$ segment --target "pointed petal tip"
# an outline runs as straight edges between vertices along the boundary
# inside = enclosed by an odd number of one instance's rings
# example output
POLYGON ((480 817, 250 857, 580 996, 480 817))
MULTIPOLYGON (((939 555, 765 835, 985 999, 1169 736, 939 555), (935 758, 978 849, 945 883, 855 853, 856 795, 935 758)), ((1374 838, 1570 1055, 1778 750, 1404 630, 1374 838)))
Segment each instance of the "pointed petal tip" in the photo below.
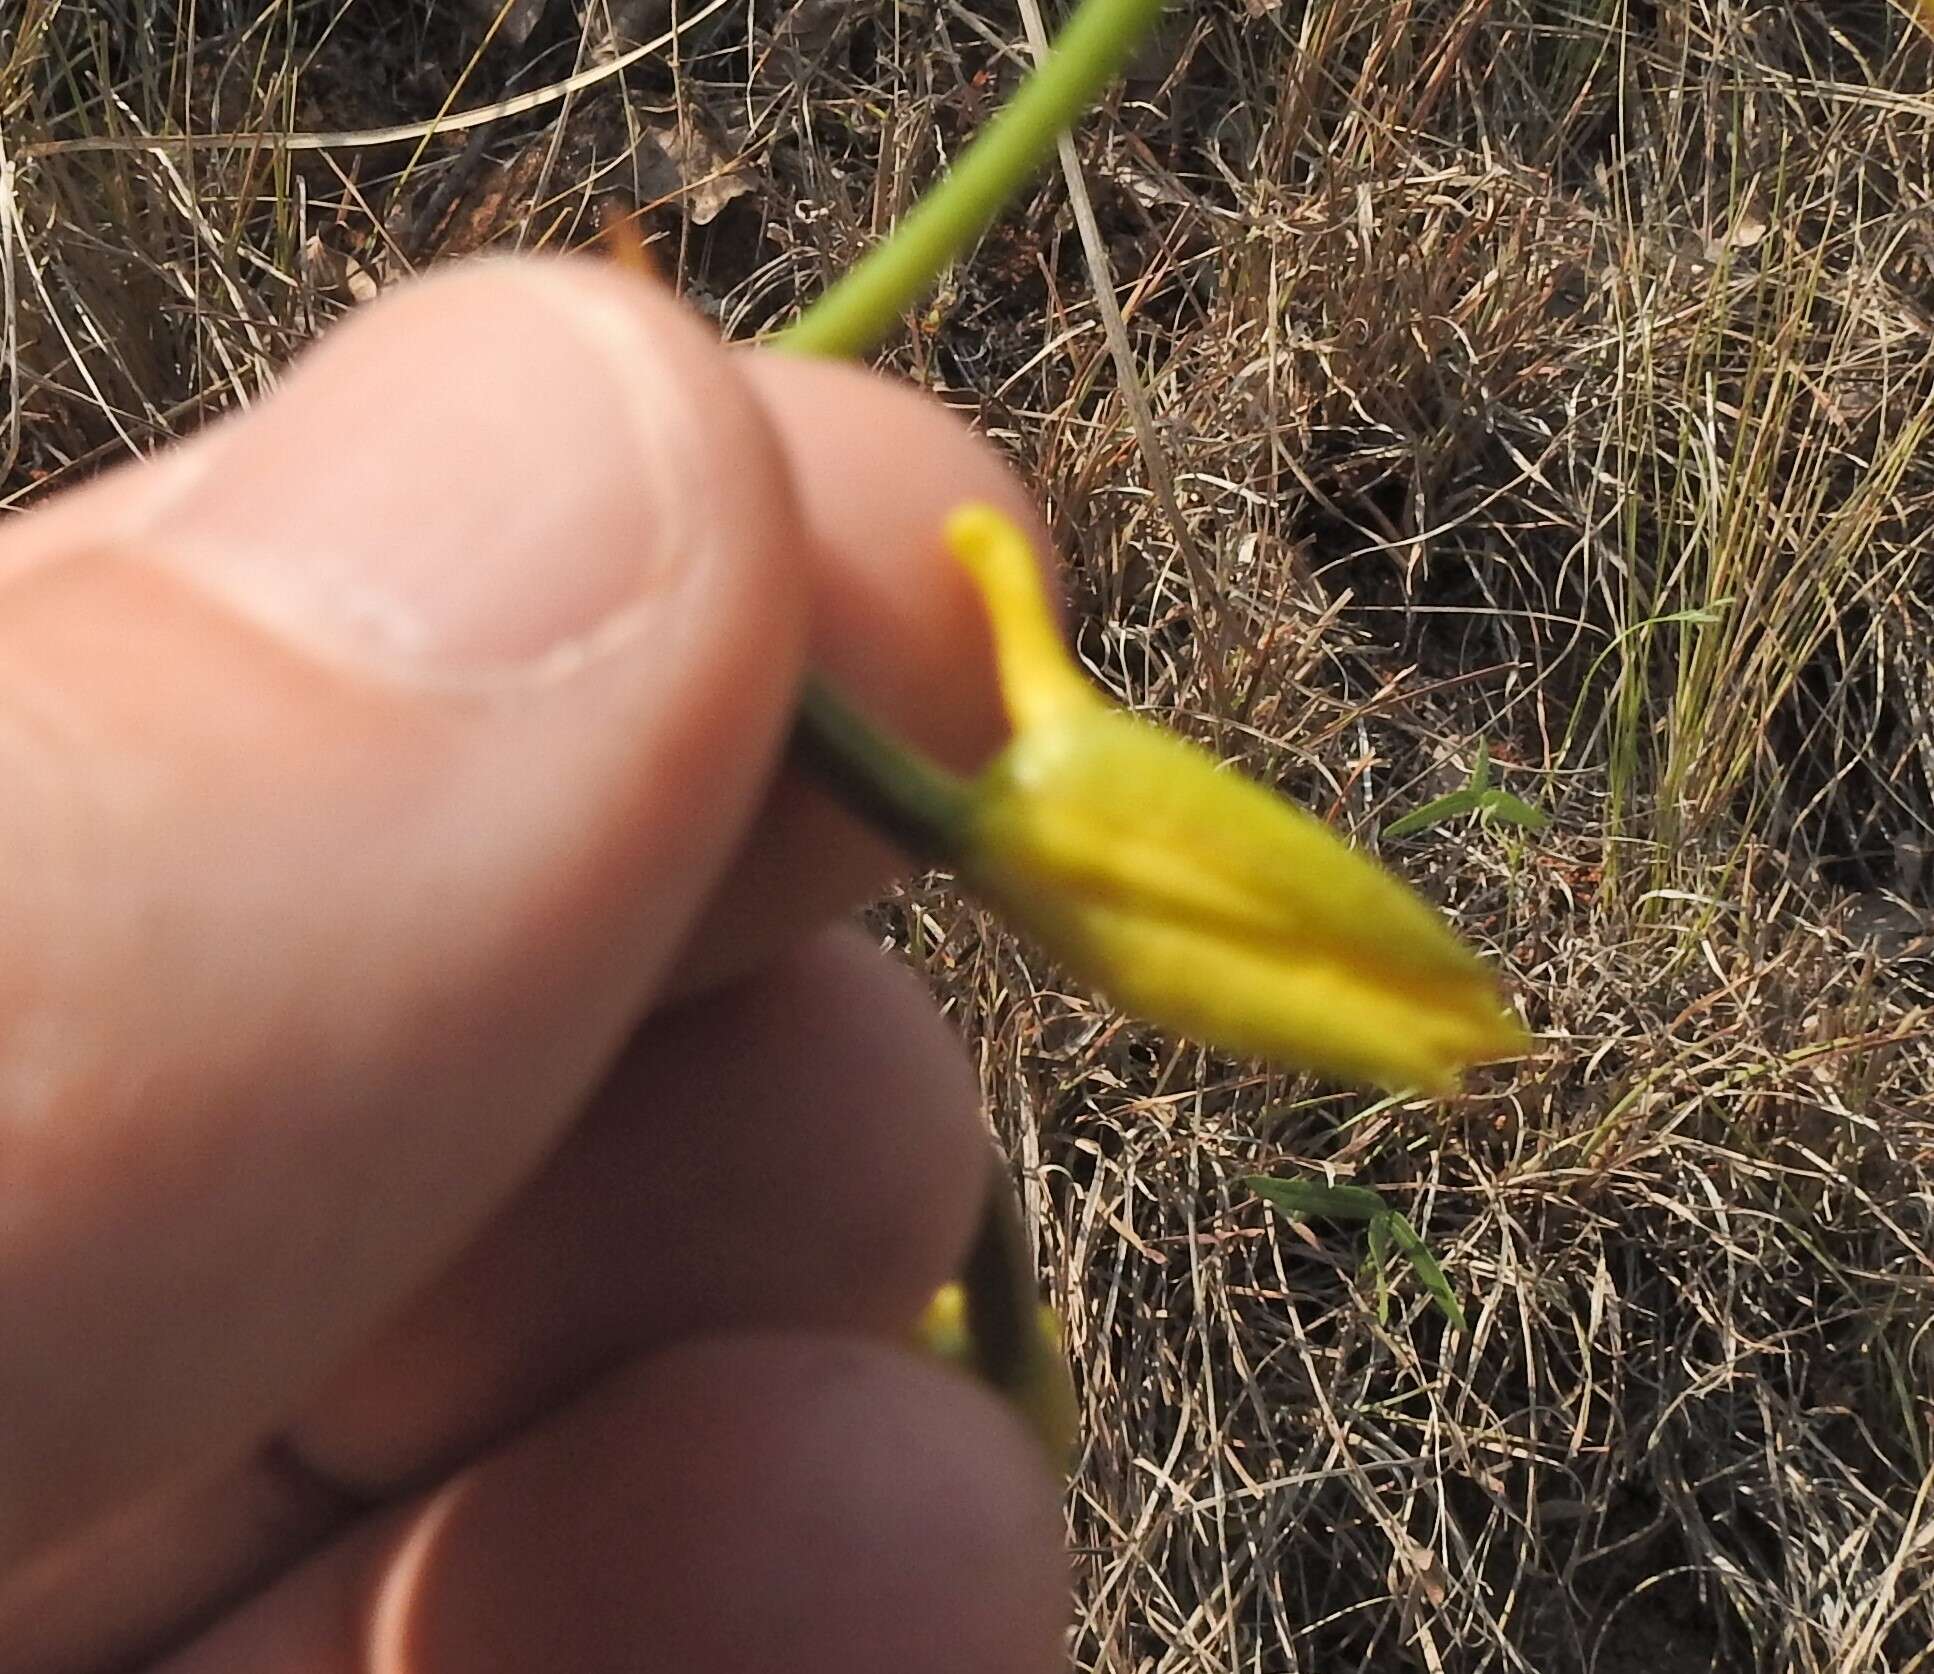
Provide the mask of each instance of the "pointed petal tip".
POLYGON ((984 502, 966 502, 955 507, 945 518, 944 538, 948 547, 964 560, 983 553, 1017 534, 1009 520, 984 502))
POLYGON ((1060 637, 1037 555, 1026 533, 1009 518, 989 505, 969 502, 949 513, 943 529, 943 542, 981 596, 991 632, 1004 702, 1017 732, 1057 714, 1088 709, 1100 703, 1060 637))
MULTIPOLYGON (((1515 1014, 1492 994, 1487 995, 1468 1015, 1461 1038, 1440 1048, 1423 1078, 1415 1084, 1418 1091, 1434 1097, 1451 1097, 1462 1091, 1463 1078, 1470 1070, 1519 1060, 1531 1051, 1533 1039, 1515 1014)), ((1379 1078, 1389 1088, 1390 1078, 1379 1078)))
POLYGON ((1470 1020, 1474 1027, 1457 1030, 1457 1038, 1405 1042, 1395 1032, 1368 1049, 1333 1058, 1325 1054, 1321 1061, 1279 1061, 1276 1067, 1301 1070, 1373 1085, 1394 1096, 1442 1099, 1459 1095, 1469 1072, 1482 1067, 1509 1062, 1525 1055, 1530 1043, 1515 1026, 1502 1020, 1470 1020))

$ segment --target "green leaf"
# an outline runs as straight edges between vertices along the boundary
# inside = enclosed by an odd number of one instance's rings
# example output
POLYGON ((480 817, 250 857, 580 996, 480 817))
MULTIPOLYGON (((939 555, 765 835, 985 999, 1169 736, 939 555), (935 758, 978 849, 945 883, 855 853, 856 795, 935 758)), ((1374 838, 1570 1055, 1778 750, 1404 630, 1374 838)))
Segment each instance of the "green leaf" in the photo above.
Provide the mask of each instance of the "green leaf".
POLYGON ((1550 824, 1548 816, 1536 806, 1493 785, 1489 740, 1481 734, 1477 741, 1474 762, 1467 785, 1435 799, 1382 827, 1382 837, 1399 840, 1428 830, 1463 815, 1475 813, 1483 824, 1502 823, 1533 831, 1541 831, 1550 824))
POLYGON ((1241 1181, 1250 1191, 1293 1219, 1327 1219, 1361 1223, 1371 1221, 1389 1212, 1380 1194, 1370 1189, 1347 1185, 1332 1185, 1313 1180, 1252 1176, 1241 1181))
POLYGON ((1391 1291, 1389 1275, 1391 1214, 1387 1211, 1372 1218, 1367 1224, 1368 1257, 1365 1265, 1372 1270, 1376 1292, 1376 1311, 1379 1324, 1387 1324, 1391 1291))
POLYGON ((1409 1260, 1419 1279, 1449 1323, 1460 1333, 1469 1333, 1466 1317, 1441 1267, 1421 1237, 1403 1215, 1392 1212, 1389 1225, 1390 1234, 1409 1260))
POLYGON ((1507 792, 1495 789, 1486 792, 1480 814, 1486 821, 1500 821, 1532 831, 1543 831, 1550 823, 1549 816, 1541 809, 1507 792))
POLYGON ((1381 828, 1383 838, 1398 839, 1422 832, 1462 815, 1478 811, 1483 803, 1485 792, 1466 786, 1431 801, 1381 828))
POLYGON ((1409 1263, 1434 1304, 1456 1331, 1468 1332, 1466 1317, 1440 1264, 1406 1217, 1389 1207, 1379 1192, 1359 1186, 1253 1175, 1240 1181, 1247 1189, 1293 1220, 1324 1219, 1365 1224, 1367 1249, 1365 1264, 1377 1286, 1377 1312, 1380 1323, 1387 1318, 1393 1246, 1409 1263))

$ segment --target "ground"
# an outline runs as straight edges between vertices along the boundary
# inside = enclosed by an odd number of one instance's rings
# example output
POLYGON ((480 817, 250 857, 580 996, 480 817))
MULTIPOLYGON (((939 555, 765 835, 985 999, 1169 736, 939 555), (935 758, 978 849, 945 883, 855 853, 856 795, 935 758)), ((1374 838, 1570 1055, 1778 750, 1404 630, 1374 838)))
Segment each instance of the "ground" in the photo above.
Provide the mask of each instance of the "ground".
MULTIPOLYGON (((1539 1038, 1535 1054, 1440 1104, 1382 1102, 1261 1072, 1124 1024, 935 879, 881 902, 873 921, 926 975, 974 1045, 1078 1370, 1086 1437, 1068 1508, 1080 1579, 1076 1664, 1111 1673, 1370 1669, 1891 1671, 1925 1668, 1934 1635, 1934 186, 1934 49, 1882 0, 1210 0, 1182 5, 1078 145, 1099 239, 1085 251, 1061 176, 1006 218, 886 360, 973 417, 1037 484, 1071 574, 1081 655, 1113 691, 1288 789, 1422 887, 1499 963, 1539 1038), (1357 1227, 1272 1219, 1242 1178, 1323 1173, 1383 1189, 1435 1249, 1469 1321, 1455 1333, 1402 1265, 1381 1300, 1357 1227), (1495 782, 1549 814, 1545 830, 1454 817, 1397 840, 1382 827, 1469 779, 1481 746, 1495 782)), ((204 0, 195 8, 32 0, 0 17, 8 395, 0 491, 17 506, 260 390, 303 339, 413 269, 484 247, 571 246, 635 209, 667 272, 735 337, 781 322, 892 221, 1017 76, 1023 19, 994 0, 814 0, 699 9, 646 5, 489 4, 204 0), (434 119, 524 98, 524 106, 448 135, 434 119)))

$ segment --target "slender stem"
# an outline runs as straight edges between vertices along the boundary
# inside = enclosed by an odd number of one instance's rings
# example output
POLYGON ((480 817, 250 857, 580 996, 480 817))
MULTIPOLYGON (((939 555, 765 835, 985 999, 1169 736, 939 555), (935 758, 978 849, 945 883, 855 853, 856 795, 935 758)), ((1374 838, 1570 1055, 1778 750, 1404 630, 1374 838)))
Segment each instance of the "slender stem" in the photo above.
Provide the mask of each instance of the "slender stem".
MULTIPOLYGON (((1050 159, 1061 136, 1098 97, 1160 14, 1164 0, 1084 0, 1051 55, 885 243, 857 264, 777 339, 777 346, 796 354, 856 358, 880 343, 949 265, 972 245, 1010 197, 1050 159)), ((972 784, 874 727, 815 674, 804 683, 795 729, 794 752, 852 809, 918 859, 945 862, 959 859, 972 807, 972 784)), ((984 1378, 1011 1397, 1024 1396, 1035 1354, 1031 1260, 1004 1183, 994 1180, 963 1276, 969 1327, 984 1378)))
POLYGON ((1100 96, 1162 11, 1164 0, 1084 0, 1058 39, 1052 53, 887 239, 859 261, 775 341, 777 346, 799 354, 855 358, 878 345, 957 257, 977 240, 1005 203, 1052 158, 1059 138, 1100 96))
POLYGON ((969 1330, 978 1371, 997 1389, 1011 1395, 1024 1393, 1038 1357, 1037 1290, 1034 1255, 999 1157, 990 1160, 990 1176, 979 1222, 960 1273, 969 1330))
MULTIPOLYGON (((977 239, 1008 199, 1049 161, 1062 134, 1099 96, 1161 12, 1164 0, 1084 0, 1048 58, 883 244, 866 256, 773 342, 774 346, 799 355, 854 358, 877 346, 952 262, 977 239)), ((816 675, 804 687, 795 733, 794 750, 842 800, 919 860, 953 861, 969 800, 969 783, 872 726, 816 675)))
POLYGON ((795 753, 849 808, 919 861, 945 863, 956 861, 971 794, 969 782, 874 727, 817 675, 809 675, 802 691, 793 744, 795 753))

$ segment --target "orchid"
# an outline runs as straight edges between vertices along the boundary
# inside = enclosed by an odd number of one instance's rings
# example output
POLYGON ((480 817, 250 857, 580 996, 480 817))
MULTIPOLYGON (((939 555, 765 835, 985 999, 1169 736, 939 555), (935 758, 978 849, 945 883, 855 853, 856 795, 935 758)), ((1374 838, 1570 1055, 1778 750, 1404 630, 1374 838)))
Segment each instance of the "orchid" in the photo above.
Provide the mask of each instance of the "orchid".
MULTIPOLYGON (((973 778, 953 774, 877 728, 816 676, 803 690, 794 748, 853 811, 918 857, 948 867, 1077 976, 1135 1015, 1215 1047, 1302 1069, 1404 1089, 1447 1091, 1462 1068, 1522 1051, 1526 1037, 1485 967, 1423 900, 1305 810, 1220 764, 1204 750, 1113 705, 1082 675, 1057 634, 1027 537, 992 510, 969 505, 950 518, 944 540, 976 585, 988 614, 1012 737, 973 778)), ((1163 0, 1083 0, 1046 61, 898 228, 773 341, 783 352, 855 358, 878 344, 1052 154, 1064 130, 1096 99, 1161 12, 1163 0)), ((939 1291, 914 1334, 931 1354, 976 1374, 1012 1402, 1056 1458, 1065 1458, 1073 1430, 1074 1401, 1053 1312, 1034 1306, 1028 1257, 1003 1186, 995 1186, 960 1281, 939 1291)))

